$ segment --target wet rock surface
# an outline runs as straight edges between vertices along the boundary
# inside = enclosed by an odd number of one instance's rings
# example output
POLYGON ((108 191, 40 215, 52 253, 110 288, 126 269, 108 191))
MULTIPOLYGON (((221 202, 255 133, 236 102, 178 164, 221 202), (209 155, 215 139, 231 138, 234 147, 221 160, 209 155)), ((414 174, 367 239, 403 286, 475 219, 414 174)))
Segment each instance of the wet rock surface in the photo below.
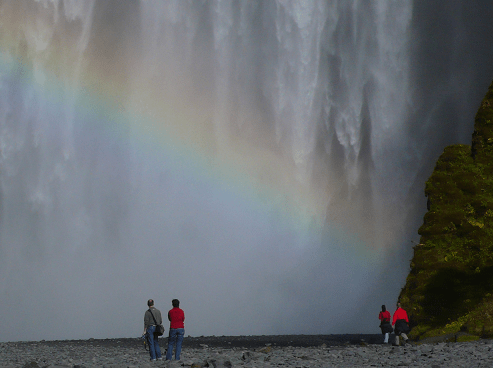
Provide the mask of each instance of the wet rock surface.
MULTIPOLYGON (((193 368, 212 367, 216 368, 229 367, 287 367, 298 368, 321 367, 428 367, 432 368, 447 367, 493 367, 493 340, 481 340, 472 342, 452 343, 441 342, 437 343, 411 344, 399 347, 383 344, 381 335, 285 335, 281 336, 237 336, 185 337, 182 354, 180 361, 165 361, 149 362, 149 353, 145 349, 142 339, 102 339, 0 343, 0 367, 43 368, 65 367, 70 368, 89 368, 100 367, 113 368, 136 367, 188 367, 193 368)), ((160 343, 163 354, 167 345, 165 337, 160 343)))

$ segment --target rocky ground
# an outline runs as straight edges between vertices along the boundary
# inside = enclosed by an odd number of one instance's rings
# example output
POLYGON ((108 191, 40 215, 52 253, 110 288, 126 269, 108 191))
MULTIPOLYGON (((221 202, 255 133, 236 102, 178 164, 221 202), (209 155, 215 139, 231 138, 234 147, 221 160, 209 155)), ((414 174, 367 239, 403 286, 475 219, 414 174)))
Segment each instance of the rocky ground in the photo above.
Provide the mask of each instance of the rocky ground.
MULTIPOLYGON (((448 367, 493 367, 493 340, 481 340, 473 342, 441 342, 410 344, 399 347, 381 344, 382 335, 288 335, 284 336, 255 336, 185 337, 181 360, 169 362, 161 361, 151 363, 142 339, 103 339, 26 342, 14 342, 0 343, 0 367, 45 368, 93 368, 97 367, 116 368, 141 367, 199 368, 204 367, 243 367, 247 368, 264 367, 300 368, 319 367, 427 367, 435 368, 448 367)), ((166 339, 161 339, 161 346, 166 347, 166 339)))

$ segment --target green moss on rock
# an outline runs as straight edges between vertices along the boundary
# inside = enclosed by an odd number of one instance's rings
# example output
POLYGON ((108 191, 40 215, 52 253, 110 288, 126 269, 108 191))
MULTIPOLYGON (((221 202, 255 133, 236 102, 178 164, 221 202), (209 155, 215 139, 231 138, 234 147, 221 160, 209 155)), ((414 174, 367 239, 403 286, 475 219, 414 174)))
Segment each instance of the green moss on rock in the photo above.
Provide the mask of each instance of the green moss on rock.
POLYGON ((401 292, 399 298, 403 306, 408 311, 413 327, 412 336, 421 338, 464 331, 476 336, 493 336, 493 280, 493 82, 475 117, 475 128, 472 139, 472 146, 459 144, 446 147, 425 187, 425 195, 428 199, 428 212, 425 214, 423 224, 418 231, 421 237, 420 244, 414 247, 414 254, 411 264, 411 271, 401 292))

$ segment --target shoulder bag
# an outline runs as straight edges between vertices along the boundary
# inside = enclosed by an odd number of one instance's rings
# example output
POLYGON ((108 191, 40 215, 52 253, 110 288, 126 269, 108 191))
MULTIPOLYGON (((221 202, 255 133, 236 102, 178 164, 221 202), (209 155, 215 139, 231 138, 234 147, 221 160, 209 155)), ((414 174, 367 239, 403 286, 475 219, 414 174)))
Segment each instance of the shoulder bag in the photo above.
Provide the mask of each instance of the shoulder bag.
POLYGON ((154 320, 156 326, 155 330, 155 334, 159 336, 162 336, 164 333, 165 329, 163 325, 161 324, 157 324, 157 322, 150 308, 149 307, 149 311, 154 320))

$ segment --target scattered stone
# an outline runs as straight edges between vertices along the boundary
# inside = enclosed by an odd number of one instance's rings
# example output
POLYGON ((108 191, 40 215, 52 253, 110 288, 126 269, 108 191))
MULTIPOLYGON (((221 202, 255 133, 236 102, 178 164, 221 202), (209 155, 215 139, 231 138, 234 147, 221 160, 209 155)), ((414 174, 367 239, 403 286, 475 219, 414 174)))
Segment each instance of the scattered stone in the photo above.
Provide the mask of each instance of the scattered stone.
POLYGON ((143 347, 140 340, 120 339, 73 341, 53 341, 0 343, 0 367, 5 368, 154 368, 254 368, 281 367, 285 368, 354 367, 386 367, 390 366, 415 368, 422 367, 430 368, 463 367, 490 367, 493 360, 493 348, 491 339, 465 342, 455 342, 424 343, 395 347, 384 344, 379 340, 364 339, 365 345, 361 345, 362 338, 350 338, 340 335, 338 345, 327 340, 322 344, 319 338, 311 338, 309 346, 304 346, 292 336, 288 339, 280 336, 278 340, 272 337, 241 337, 230 338, 226 337, 212 339, 210 344, 204 344, 207 338, 201 338, 200 343, 184 345, 180 361, 150 362, 148 352, 143 347), (252 347, 243 349, 231 346, 228 341, 235 345, 242 344, 252 347), (273 341, 268 346, 266 340, 273 341))
POLYGON ((38 363, 33 361, 28 363, 27 363, 22 367, 25 368, 40 368, 38 364, 36 364, 38 363))

